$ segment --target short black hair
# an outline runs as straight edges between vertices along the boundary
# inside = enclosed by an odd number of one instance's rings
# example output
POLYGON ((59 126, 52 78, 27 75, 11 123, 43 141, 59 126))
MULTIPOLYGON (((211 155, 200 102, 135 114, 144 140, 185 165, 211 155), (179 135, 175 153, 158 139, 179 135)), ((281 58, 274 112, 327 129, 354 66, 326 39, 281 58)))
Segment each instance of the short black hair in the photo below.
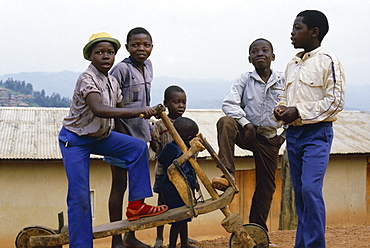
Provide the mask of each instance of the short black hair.
POLYGON ((171 95, 175 92, 179 92, 184 93, 186 92, 179 86, 174 85, 167 87, 164 93, 164 100, 169 101, 171 99, 171 95))
POLYGON ((264 38, 259 38, 255 40, 250 44, 249 49, 249 54, 250 54, 252 46, 255 42, 260 41, 265 41, 269 44, 271 48, 271 52, 273 53, 273 47, 272 43, 268 40, 264 38))
POLYGON ((319 30, 318 38, 321 42, 323 40, 324 36, 328 33, 329 27, 328 21, 326 16, 321 12, 317 10, 307 10, 300 12, 297 16, 297 17, 301 16, 303 18, 302 22, 306 24, 308 29, 311 29, 317 27, 319 30))
POLYGON ((195 121, 192 120, 192 119, 185 117, 178 117, 175 121, 173 125, 181 137, 184 141, 189 137, 194 137, 198 134, 199 130, 199 128, 195 121))
POLYGON ((140 27, 137 27, 132 29, 128 32, 126 40, 127 45, 128 44, 131 37, 132 36, 138 34, 144 34, 148 35, 152 43, 152 38, 149 32, 144 28, 140 27))

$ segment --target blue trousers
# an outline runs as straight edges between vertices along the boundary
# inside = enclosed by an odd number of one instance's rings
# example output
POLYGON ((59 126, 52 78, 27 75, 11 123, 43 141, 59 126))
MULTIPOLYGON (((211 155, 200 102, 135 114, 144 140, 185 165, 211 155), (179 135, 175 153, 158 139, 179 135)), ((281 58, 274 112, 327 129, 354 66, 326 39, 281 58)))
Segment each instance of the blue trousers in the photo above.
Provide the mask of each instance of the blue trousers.
POLYGON ((90 161, 90 154, 106 155, 119 158, 124 161, 128 171, 129 189, 128 201, 133 201, 143 199, 152 196, 148 158, 148 148, 145 142, 133 137, 113 131, 109 136, 103 139, 87 136, 79 136, 69 131, 63 127, 59 134, 59 143, 68 180, 68 193, 67 197, 68 213, 68 220, 70 248, 89 248, 93 247, 92 224, 92 217, 90 201, 90 185, 89 181, 90 161))
POLYGON ((306 248, 310 247, 321 248, 326 248, 325 240, 326 214, 324 201, 322 193, 323 181, 329 159, 333 136, 332 122, 320 122, 322 123, 312 124, 301 126, 289 126, 286 134, 287 148, 293 185, 294 185, 296 209, 298 217, 298 223, 296 235, 295 248, 306 248))

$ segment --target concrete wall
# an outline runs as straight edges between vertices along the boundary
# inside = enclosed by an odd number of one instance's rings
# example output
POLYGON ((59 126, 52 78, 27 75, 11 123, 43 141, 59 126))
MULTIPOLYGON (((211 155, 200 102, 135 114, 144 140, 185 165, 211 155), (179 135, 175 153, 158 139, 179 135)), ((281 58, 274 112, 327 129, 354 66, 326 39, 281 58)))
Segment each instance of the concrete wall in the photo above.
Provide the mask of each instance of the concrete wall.
POLYGON ((370 225, 367 221, 367 215, 366 211, 367 207, 366 198, 369 193, 366 188, 367 174, 367 165, 366 156, 356 155, 339 155, 331 157, 325 178, 323 192, 326 204, 327 216, 327 225, 370 225))
MULTIPOLYGON (((67 223, 67 212, 66 199, 67 181, 62 162, 56 161, 0 160, 0 242, 2 248, 14 247, 14 241, 16 236, 24 227, 32 225, 40 225, 56 229, 58 225, 57 213, 64 211, 65 217, 65 223, 67 223)), ((327 226, 340 225, 367 225, 366 208, 366 198, 368 194, 366 190, 366 173, 367 163, 365 155, 339 155, 331 157, 325 180, 324 193, 327 210, 327 226)), ((100 160, 91 160, 91 188, 94 192, 94 226, 109 222, 107 203, 110 189, 111 178, 109 165, 100 160)), ((220 223, 224 217, 220 210, 211 213, 199 216, 189 224, 190 237, 200 239, 221 236, 229 236, 220 223)), ((201 166, 209 178, 220 175, 220 171, 215 166, 214 160, 197 159, 201 166)), ((253 158, 240 158, 236 160, 237 170, 253 170, 253 158)), ((155 230, 151 229, 137 232, 138 237, 150 243, 154 244, 155 230)), ((276 202, 271 214, 272 218, 271 231, 276 230, 278 226, 279 202, 276 202)), ((248 212, 250 207, 245 204, 235 211, 248 212)), ((150 204, 156 204, 156 194, 146 201, 150 204)), ((201 188, 205 198, 209 198, 208 192, 201 188)), ((165 237, 168 237, 168 225, 165 229, 165 237)), ((155 165, 151 164, 152 175, 154 166, 155 165)), ((277 190, 275 198, 280 196, 277 190)), ((245 215, 244 220, 248 220, 245 215)))

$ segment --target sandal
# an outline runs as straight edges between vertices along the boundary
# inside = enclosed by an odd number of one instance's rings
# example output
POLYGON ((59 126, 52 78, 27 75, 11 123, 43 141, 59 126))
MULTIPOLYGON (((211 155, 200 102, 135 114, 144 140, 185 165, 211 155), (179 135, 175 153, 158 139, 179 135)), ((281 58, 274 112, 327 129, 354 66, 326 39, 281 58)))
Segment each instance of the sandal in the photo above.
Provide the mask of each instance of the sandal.
POLYGON ((141 207, 138 209, 137 210, 128 208, 127 209, 126 215, 129 221, 140 219, 140 218, 145 217, 153 216, 161 214, 165 212, 169 209, 167 205, 153 206, 148 205, 144 203, 143 203, 141 207))

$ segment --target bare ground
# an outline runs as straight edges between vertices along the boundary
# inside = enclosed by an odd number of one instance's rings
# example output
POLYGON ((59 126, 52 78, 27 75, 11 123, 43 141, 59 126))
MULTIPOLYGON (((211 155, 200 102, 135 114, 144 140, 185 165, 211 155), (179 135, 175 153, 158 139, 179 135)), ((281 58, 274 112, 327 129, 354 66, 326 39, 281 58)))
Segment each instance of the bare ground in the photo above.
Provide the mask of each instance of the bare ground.
MULTIPOLYGON (((328 248, 370 248, 370 226, 349 226, 347 227, 328 227, 326 231, 326 239, 328 248)), ((277 246, 274 247, 283 248, 293 248, 294 244, 295 234, 295 230, 290 230, 286 231, 275 231, 269 233, 269 237, 271 242, 277 246)), ((206 240, 200 241, 197 245, 198 248, 229 248, 229 237, 224 237, 211 240, 206 240)), ((110 238, 106 238, 101 240, 94 240, 94 248, 110 248, 110 238)), ((0 248, 14 248, 14 240, 0 240, 0 248)), ((63 247, 70 247, 67 245, 63 247)))

